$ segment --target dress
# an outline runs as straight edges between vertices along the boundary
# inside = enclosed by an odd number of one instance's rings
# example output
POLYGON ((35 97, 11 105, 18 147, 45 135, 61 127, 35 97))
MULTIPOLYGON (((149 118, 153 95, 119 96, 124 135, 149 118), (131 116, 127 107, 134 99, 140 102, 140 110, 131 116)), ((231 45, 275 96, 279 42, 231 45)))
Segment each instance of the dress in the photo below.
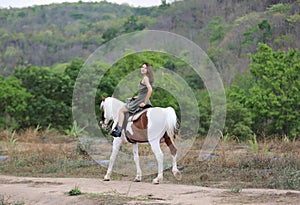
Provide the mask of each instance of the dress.
MULTIPOLYGON (((138 97, 134 100, 127 102, 127 104, 125 106, 128 110, 130 113, 134 113, 139 107, 139 105, 143 102, 144 102, 145 99, 147 95, 148 91, 148 89, 146 85, 140 82, 138 86, 138 97)), ((151 104, 150 100, 147 104, 151 104)))

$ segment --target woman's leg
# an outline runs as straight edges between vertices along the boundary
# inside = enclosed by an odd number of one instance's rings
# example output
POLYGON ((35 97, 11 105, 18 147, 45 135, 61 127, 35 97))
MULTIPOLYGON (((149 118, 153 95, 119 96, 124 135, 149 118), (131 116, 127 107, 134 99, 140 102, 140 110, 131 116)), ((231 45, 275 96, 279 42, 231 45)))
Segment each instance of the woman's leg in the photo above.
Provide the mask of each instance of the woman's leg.
POLYGON ((124 118, 126 112, 128 112, 127 108, 125 107, 121 108, 121 110, 119 112, 118 126, 119 125, 121 128, 123 126, 124 118))
POLYGON ((124 116, 126 112, 127 112, 129 111, 125 108, 127 107, 124 107, 119 111, 119 115, 118 124, 112 131, 111 135, 115 137, 120 137, 122 132, 122 128, 124 120, 124 116))

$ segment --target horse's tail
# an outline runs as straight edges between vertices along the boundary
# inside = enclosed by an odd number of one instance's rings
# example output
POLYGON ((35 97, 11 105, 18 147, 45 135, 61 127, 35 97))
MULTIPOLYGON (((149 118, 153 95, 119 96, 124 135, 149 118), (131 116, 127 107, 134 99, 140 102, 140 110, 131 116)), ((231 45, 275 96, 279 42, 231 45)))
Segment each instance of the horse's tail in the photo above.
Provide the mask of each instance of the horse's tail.
POLYGON ((164 108, 166 109, 164 110, 167 116, 166 121, 167 130, 166 131, 169 137, 174 138, 175 138, 175 133, 177 122, 177 117, 175 111, 172 107, 166 107, 168 108, 164 108))

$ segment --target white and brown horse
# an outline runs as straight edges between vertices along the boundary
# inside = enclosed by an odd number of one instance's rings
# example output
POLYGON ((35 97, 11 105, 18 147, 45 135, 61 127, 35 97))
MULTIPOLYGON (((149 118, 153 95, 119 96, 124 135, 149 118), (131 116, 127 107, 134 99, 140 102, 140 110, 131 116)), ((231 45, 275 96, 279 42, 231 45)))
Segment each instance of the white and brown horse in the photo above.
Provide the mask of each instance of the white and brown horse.
MULTIPOLYGON (((142 177, 142 173, 139 162, 138 143, 143 143, 147 142, 149 143, 158 163, 158 175, 153 181, 154 184, 159 184, 163 179, 163 153, 160 147, 160 143, 165 142, 170 149, 173 161, 172 164, 172 171, 177 180, 181 180, 181 173, 177 167, 177 150, 174 144, 176 126, 177 124, 177 117, 173 108, 169 107, 168 108, 152 107, 154 108, 149 108, 136 120, 127 122, 126 130, 123 130, 121 137, 114 138, 112 151, 107 172, 104 178, 105 181, 109 181, 113 166, 122 143, 131 142, 133 146, 134 161, 135 161, 137 172, 134 181, 136 182, 140 182, 142 177)), ((109 98, 103 99, 100 107, 103 113, 102 127, 105 128, 110 120, 114 122, 111 128, 114 128, 118 121, 119 111, 125 104, 117 99, 116 98, 108 97, 109 98)))

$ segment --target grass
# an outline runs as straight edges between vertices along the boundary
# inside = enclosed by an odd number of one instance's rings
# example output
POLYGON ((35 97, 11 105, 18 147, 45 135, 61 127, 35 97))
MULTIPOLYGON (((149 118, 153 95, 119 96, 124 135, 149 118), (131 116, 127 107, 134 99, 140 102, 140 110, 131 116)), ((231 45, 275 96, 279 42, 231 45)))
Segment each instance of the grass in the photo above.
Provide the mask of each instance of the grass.
MULTIPOLYGON (((258 141, 255 137, 250 142, 240 143, 230 140, 225 140, 221 141, 213 153, 215 157, 203 161, 199 161, 199 156, 202 140, 196 140, 193 147, 189 151, 186 156, 178 161, 178 164, 184 167, 183 172, 183 177, 181 181, 176 181, 169 169, 164 172, 164 183, 183 184, 231 189, 234 192, 238 192, 244 188, 264 188, 287 189, 300 190, 300 142, 296 140, 282 140, 276 139, 272 140, 258 141)), ((23 132, 13 133, 6 131, 0 132, 0 140, 1 154, 9 156, 7 160, 0 162, 0 173, 9 175, 24 176, 55 177, 79 177, 102 178, 105 174, 106 170, 93 161, 91 157, 78 148, 78 140, 72 136, 59 133, 52 130, 42 131, 40 130, 30 129, 23 132), (85 163, 90 160, 93 163, 85 163)), ((111 178, 121 180, 130 180, 130 177, 114 173, 111 178)), ((149 151, 149 146, 140 146, 141 155, 149 151)), ((142 177, 144 182, 152 182, 154 175, 142 177)), ((131 149, 126 146, 122 148, 131 153, 131 149)))

